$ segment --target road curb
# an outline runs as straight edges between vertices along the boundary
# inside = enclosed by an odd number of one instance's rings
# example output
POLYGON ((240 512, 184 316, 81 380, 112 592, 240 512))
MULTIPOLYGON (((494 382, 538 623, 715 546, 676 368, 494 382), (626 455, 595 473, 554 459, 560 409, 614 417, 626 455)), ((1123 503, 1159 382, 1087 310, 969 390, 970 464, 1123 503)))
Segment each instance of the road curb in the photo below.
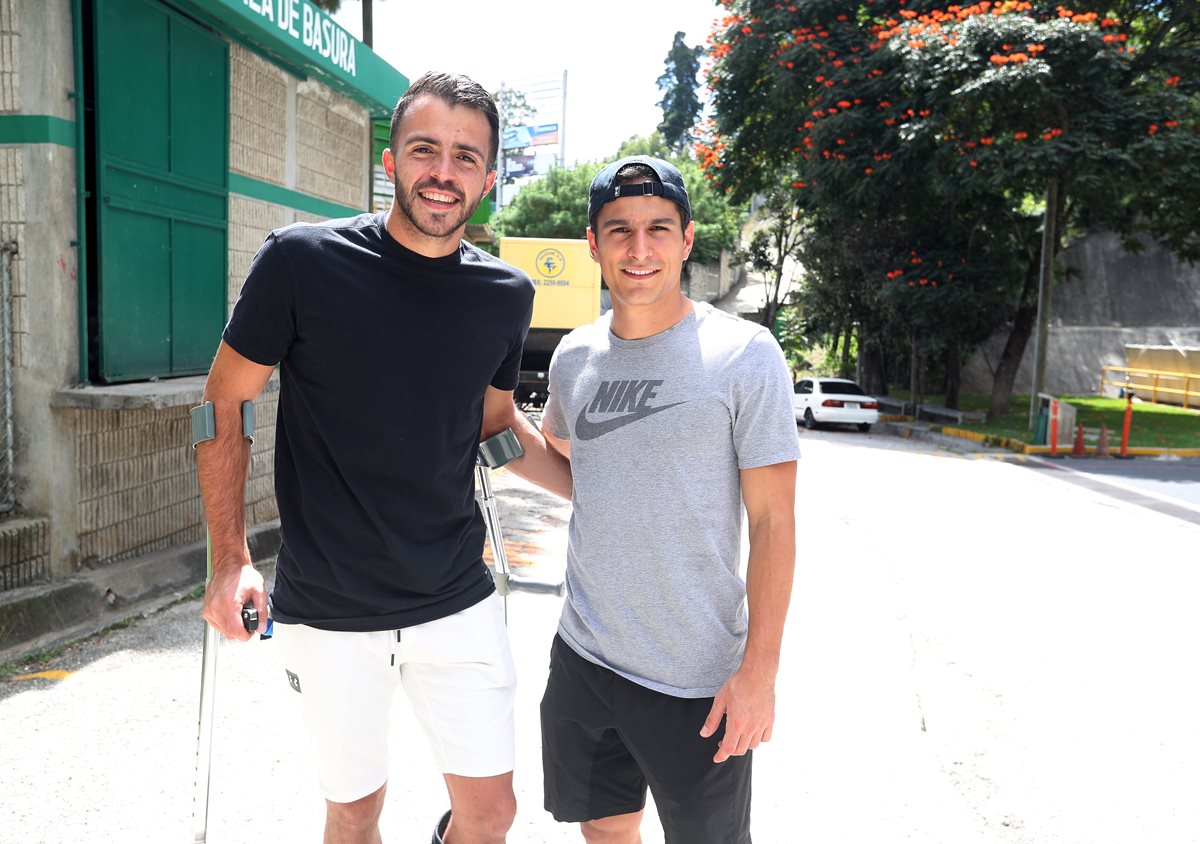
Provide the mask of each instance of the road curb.
MULTIPOLYGON (((118 562, 49 583, 23 587, 0 595, 0 664, 84 638, 132 618, 146 614, 176 601, 205 582, 207 571, 206 543, 195 543, 118 562)), ((278 520, 248 529, 248 541, 252 558, 256 563, 273 562, 280 545, 278 520)))

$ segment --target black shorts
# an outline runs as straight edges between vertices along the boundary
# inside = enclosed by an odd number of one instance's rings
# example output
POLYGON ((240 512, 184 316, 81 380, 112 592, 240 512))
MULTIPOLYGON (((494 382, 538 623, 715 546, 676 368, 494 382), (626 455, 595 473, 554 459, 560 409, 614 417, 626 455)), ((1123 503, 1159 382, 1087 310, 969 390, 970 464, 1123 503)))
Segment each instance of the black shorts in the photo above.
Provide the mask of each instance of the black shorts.
POLYGON ((750 844, 751 754, 713 763, 724 725, 709 739, 698 734, 712 706, 713 698, 686 699, 649 690, 581 657, 556 634, 552 647, 549 679, 541 707, 545 808, 560 822, 580 822, 640 811, 645 807, 647 784, 653 794, 668 844, 750 844))

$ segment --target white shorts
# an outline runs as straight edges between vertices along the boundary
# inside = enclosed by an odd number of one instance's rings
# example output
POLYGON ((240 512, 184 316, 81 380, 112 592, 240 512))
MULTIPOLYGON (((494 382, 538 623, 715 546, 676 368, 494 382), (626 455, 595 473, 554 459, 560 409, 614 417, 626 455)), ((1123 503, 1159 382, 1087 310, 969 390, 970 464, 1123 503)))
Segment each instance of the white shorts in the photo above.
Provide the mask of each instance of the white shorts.
POLYGON ((489 777, 513 771, 515 752, 513 713, 516 675, 505 626, 502 600, 495 592, 485 600, 451 616, 400 630, 365 632, 326 631, 304 625, 275 623, 274 642, 288 682, 297 693, 317 763, 320 785, 326 799, 340 803, 351 802, 373 793, 387 781, 389 772, 388 729, 394 694, 400 683, 425 732, 441 772, 470 777, 489 777))

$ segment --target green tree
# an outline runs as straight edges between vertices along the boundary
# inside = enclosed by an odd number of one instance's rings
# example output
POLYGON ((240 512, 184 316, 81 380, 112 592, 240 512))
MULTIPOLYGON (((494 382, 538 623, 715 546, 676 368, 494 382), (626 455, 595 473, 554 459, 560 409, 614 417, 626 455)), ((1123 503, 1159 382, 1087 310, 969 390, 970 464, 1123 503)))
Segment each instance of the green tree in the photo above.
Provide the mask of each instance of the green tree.
POLYGON ((621 145, 616 157, 620 158, 637 155, 646 155, 666 160, 674 157, 673 151, 669 148, 660 131, 656 130, 648 138, 643 136, 632 136, 621 145))
POLYGON ((552 168, 544 177, 523 186, 512 201, 491 219, 497 236, 563 238, 579 239, 586 236, 588 195, 591 181, 597 168, 593 164, 570 168, 552 168))
POLYGON ((791 199, 791 189, 789 185, 772 191, 765 204, 768 221, 754 231, 749 244, 735 253, 735 262, 749 264, 752 269, 764 275, 767 281, 765 303, 762 316, 762 324, 774 332, 776 325, 776 315, 790 294, 796 262, 805 223, 791 199))
POLYGON ((666 69, 657 81, 658 88, 664 92, 664 98, 657 104, 663 111, 663 119, 657 129, 670 150, 678 156, 690 148, 693 138, 693 132, 702 110, 702 105, 696 93, 700 68, 700 58, 705 52, 702 46, 690 47, 685 44, 683 32, 677 32, 665 62, 666 69))
MULTIPOLYGON (((814 325, 844 311, 861 326, 880 318, 888 340, 908 336, 916 384, 920 353, 938 352, 952 370, 975 339, 1007 321, 1012 328, 993 392, 993 405, 1007 407, 1015 369, 1030 333, 1042 252, 1037 230, 1049 184, 1058 188, 1045 219, 1072 232, 1100 228, 1159 236, 1185 257, 1196 248, 1197 206, 1184 199, 1197 176, 1196 119, 1196 5, 1192 3, 1124 3, 1129 22, 1105 17, 1089 2, 1072 11, 1053 3, 987 2, 942 8, 924 0, 822 0, 789 6, 738 0, 713 46, 714 129, 699 152, 713 184, 742 197, 790 177, 797 206, 811 221, 804 246, 810 286, 804 298, 814 325)), ((1050 266, 1061 239, 1050 231, 1050 266)))
POLYGON ((510 127, 527 125, 536 114, 536 110, 528 101, 526 94, 518 89, 502 87, 498 91, 492 92, 492 96, 496 103, 504 125, 510 127))

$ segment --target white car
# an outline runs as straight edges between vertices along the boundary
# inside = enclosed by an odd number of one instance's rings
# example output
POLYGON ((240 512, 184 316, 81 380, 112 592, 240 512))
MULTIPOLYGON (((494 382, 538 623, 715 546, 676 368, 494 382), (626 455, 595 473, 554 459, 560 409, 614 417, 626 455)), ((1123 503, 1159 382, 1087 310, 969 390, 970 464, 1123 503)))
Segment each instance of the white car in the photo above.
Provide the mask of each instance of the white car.
POLYGON ((797 422, 803 422, 806 428, 812 429, 824 423, 856 425, 861 432, 867 432, 879 419, 878 405, 874 397, 870 396, 855 382, 847 379, 822 377, 801 380, 794 385, 793 402, 794 414, 797 422))

